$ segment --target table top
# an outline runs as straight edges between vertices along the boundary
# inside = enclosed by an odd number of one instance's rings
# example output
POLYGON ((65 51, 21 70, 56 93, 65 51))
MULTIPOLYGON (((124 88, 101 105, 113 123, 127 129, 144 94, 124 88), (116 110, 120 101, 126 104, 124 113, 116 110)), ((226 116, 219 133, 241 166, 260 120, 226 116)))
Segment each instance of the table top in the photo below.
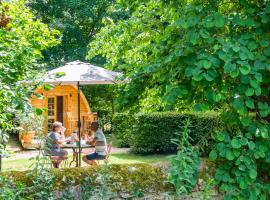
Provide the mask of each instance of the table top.
MULTIPOLYGON (((79 148, 79 147, 76 143, 70 144, 65 143, 65 144, 60 145, 64 148, 79 148)), ((81 148, 93 148, 94 146, 88 144, 82 143, 81 144, 81 148)))

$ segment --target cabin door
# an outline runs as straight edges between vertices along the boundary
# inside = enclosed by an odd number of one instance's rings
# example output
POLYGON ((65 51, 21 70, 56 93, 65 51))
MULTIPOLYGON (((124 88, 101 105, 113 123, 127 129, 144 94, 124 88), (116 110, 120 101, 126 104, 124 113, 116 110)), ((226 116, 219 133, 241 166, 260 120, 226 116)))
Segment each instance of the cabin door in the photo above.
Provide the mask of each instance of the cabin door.
POLYGON ((64 99, 63 96, 57 96, 57 121, 62 122, 60 123, 64 124, 64 105, 63 107, 64 103, 64 99))
POLYGON ((48 131, 52 131, 52 125, 55 121, 64 122, 64 97, 62 96, 51 96, 49 97, 48 98, 48 131))

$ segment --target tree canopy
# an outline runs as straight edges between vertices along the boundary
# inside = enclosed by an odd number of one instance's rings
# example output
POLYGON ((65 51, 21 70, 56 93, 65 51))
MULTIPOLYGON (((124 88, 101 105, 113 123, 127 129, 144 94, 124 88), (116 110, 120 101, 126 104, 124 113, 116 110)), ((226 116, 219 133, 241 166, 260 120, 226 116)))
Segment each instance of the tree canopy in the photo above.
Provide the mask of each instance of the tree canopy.
POLYGON ((6 131, 11 127, 13 116, 15 110, 22 110, 26 108, 28 104, 28 98, 33 89, 33 88, 23 82, 29 80, 34 81, 38 74, 42 72, 43 66, 37 63, 42 56, 41 51, 58 43, 55 37, 58 33, 57 31, 51 29, 40 21, 36 19, 30 11, 25 5, 25 1, 21 0, 16 0, 14 1, 2 1, 0 4, 0 70, 0 149, 2 149, 3 145, 7 140, 7 136, 6 131))
POLYGON ((119 1, 115 8, 130 11, 130 18, 115 22, 111 19, 90 44, 89 59, 97 55, 101 55, 106 58, 108 67, 123 70, 130 81, 123 90, 124 90, 122 103, 127 106, 132 102, 139 102, 147 92, 153 95, 167 105, 175 105, 180 98, 188 102, 195 102, 195 109, 202 111, 215 108, 221 105, 223 119, 226 125, 224 129, 217 134, 217 145, 210 155, 211 159, 219 159, 223 161, 216 173, 216 179, 220 186, 221 191, 227 192, 226 198, 251 199, 266 198, 270 185, 261 177, 270 175, 266 167, 269 163, 270 148, 269 141, 269 123, 263 119, 270 114, 269 102, 270 40, 269 36, 270 18, 270 2, 266 0, 241 0, 237 1, 219 0, 206 1, 200 0, 173 1, 155 0, 147 1, 119 1), (254 117, 253 111, 258 117, 254 117))
POLYGON ((32 9, 39 18, 41 18, 44 23, 49 24, 49 26, 58 30, 61 32, 60 41, 61 39, 61 44, 48 49, 45 51, 43 51, 44 57, 44 61, 51 67, 58 66, 66 62, 71 61, 78 60, 85 61, 85 57, 87 54, 87 46, 89 42, 93 39, 102 26, 102 20, 106 15, 108 7, 112 4, 112 0, 79 0, 81 1, 73 0, 69 0, 53 1, 47 0, 43 1, 37 0, 30 0, 29 3, 30 8, 32 9))

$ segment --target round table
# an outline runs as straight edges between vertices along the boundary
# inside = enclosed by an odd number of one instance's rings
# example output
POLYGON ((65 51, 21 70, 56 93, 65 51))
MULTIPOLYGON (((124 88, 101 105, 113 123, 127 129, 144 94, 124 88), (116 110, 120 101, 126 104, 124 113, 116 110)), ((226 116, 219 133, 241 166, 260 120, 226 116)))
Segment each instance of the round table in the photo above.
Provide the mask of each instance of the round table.
MULTIPOLYGON (((79 165, 79 147, 76 143, 70 144, 64 143, 66 144, 61 145, 62 148, 72 148, 73 152, 73 158, 69 165, 70 168, 73 162, 74 164, 75 162, 77 168, 79 165)), ((94 146, 88 144, 82 143, 81 144, 81 152, 82 150, 82 149, 87 148, 94 148, 94 146)))

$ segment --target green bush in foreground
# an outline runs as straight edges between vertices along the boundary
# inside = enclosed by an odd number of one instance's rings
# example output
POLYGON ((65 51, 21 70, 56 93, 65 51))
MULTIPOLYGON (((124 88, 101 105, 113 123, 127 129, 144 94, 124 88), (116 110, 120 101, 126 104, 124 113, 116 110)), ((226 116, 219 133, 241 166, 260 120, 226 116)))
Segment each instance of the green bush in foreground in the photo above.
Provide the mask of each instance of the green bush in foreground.
POLYGON ((193 190, 198 180, 200 160, 198 149, 197 149, 188 142, 189 133, 190 119, 187 119, 185 124, 183 128, 183 133, 181 134, 182 135, 178 134, 178 138, 172 139, 172 142, 177 145, 177 147, 178 151, 176 155, 171 156, 171 166, 169 171, 168 178, 169 182, 173 184, 175 188, 177 196, 184 194, 190 194, 193 190))
POLYGON ((186 114, 167 112, 158 112, 156 113, 149 113, 136 115, 134 116, 126 114, 118 114, 114 117, 113 124, 113 133, 116 138, 120 140, 120 144, 125 144, 126 146, 131 145, 131 150, 135 153, 163 153, 176 152, 176 145, 171 143, 171 139, 175 137, 175 133, 181 133, 185 120, 189 118, 191 123, 190 128, 190 132, 191 144, 198 146, 202 153, 207 154, 211 148, 211 134, 222 126, 220 119, 217 113, 186 113, 186 114))
MULTIPOLYGON (((112 175, 109 183, 114 191, 132 191, 133 187, 137 186, 142 189, 148 190, 161 191, 165 191, 170 189, 170 185, 165 183, 166 177, 160 168, 145 164, 119 165, 114 164, 108 166, 112 175)), ((95 167, 79 168, 73 168, 53 169, 51 170, 52 174, 55 178, 54 187, 56 189, 62 189, 70 185, 70 180, 74 185, 78 185, 84 182, 84 177, 89 177, 92 181, 92 185, 98 185, 98 177, 104 168, 96 166, 95 167)), ((31 187, 33 176, 26 176, 30 171, 12 171, 10 172, 4 172, 0 174, 0 176, 9 178, 15 182, 18 182, 31 187)))

